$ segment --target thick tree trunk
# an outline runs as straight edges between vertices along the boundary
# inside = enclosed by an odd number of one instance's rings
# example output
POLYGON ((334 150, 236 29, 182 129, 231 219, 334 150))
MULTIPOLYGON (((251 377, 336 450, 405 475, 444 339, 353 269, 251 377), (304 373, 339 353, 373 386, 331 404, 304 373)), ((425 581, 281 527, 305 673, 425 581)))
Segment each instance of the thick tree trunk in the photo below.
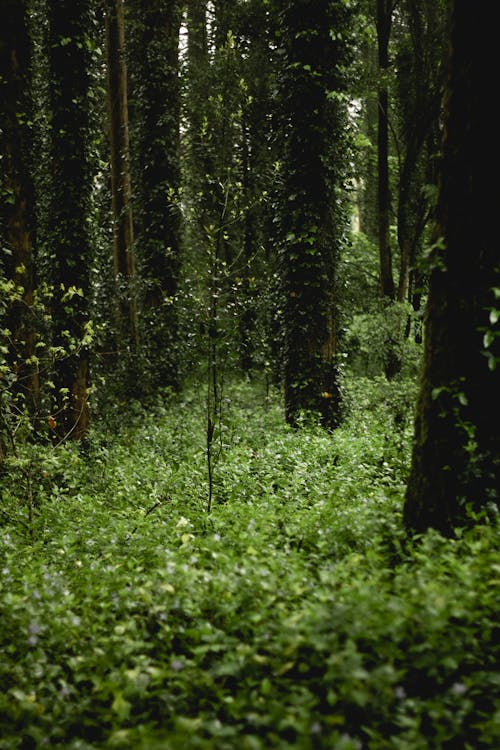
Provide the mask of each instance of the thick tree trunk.
POLYGON ((180 118, 179 35, 182 13, 181 2, 169 0, 134 0, 130 5, 130 49, 134 64, 132 76, 133 116, 132 124, 135 138, 136 206, 135 215, 137 258, 141 265, 141 279, 145 287, 142 302, 141 340, 151 371, 151 386, 178 386, 178 329, 177 310, 174 299, 177 292, 180 262, 181 220, 180 205, 180 118))
POLYGON ((498 144, 490 112, 484 104, 488 99, 490 81, 486 73, 493 69, 496 59, 491 15, 476 13, 457 0, 453 6, 451 69, 448 87, 445 136, 436 235, 443 247, 434 256, 425 334, 425 363, 416 420, 412 467, 408 485, 404 514, 407 527, 420 532, 431 526, 446 534, 472 520, 467 511, 478 512, 498 503, 500 482, 500 445, 498 427, 498 395, 500 391, 500 354, 495 292, 500 286, 500 274, 496 234, 484 217, 494 215, 494 195, 486 172, 498 155, 498 144))
POLYGON ((335 287, 335 270, 339 228, 343 220, 342 212, 335 194, 336 186, 341 184, 343 174, 342 159, 337 145, 343 141, 342 118, 337 104, 328 92, 339 92, 342 79, 337 68, 344 60, 344 19, 341 4, 323 1, 306 3, 307 11, 295 3, 288 3, 283 15, 284 36, 286 44, 287 68, 282 87, 285 128, 284 187, 282 218, 283 243, 281 269, 284 297, 284 359, 285 415, 290 424, 297 425, 301 411, 319 413, 324 426, 333 427, 339 422, 339 389, 336 359, 337 351, 337 317, 335 287), (340 32, 334 41, 330 32, 332 28, 340 32))
POLYGON ((89 352, 85 343, 89 314, 91 250, 87 228, 88 224, 91 181, 88 150, 89 118, 90 54, 88 50, 88 35, 93 25, 88 1, 48 0, 51 120, 51 169, 49 239, 54 256, 51 280, 55 286, 52 307, 53 342, 58 351, 55 376, 55 416, 59 438, 80 438, 86 433, 89 423, 88 391, 89 381, 89 352))
POLYGON ((31 47, 27 27, 28 21, 26 3, 20 0, 8 0, 2 4, 0 15, 0 148, 3 172, 1 190, 7 200, 2 200, 1 219, 3 239, 9 252, 2 258, 7 280, 14 283, 12 301, 7 303, 7 313, 3 328, 9 330, 8 343, 8 362, 16 378, 13 385, 14 393, 20 394, 24 402, 18 406, 27 408, 32 417, 36 416, 39 408, 39 375, 35 357, 37 336, 35 315, 33 311, 34 293, 34 191, 31 170, 32 119, 31 82, 31 47))

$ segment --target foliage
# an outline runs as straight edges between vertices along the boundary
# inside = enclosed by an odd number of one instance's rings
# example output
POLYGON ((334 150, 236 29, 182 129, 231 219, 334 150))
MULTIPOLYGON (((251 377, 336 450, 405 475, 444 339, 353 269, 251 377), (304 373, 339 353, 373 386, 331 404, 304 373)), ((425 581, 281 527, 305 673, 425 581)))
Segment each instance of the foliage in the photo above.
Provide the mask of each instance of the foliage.
POLYGON ((377 381, 359 380, 346 387, 346 423, 332 435, 311 422, 298 432, 284 425, 274 392, 267 401, 264 385, 232 384, 228 390, 214 510, 206 515, 203 424, 204 394, 193 387, 150 412, 130 411, 127 423, 92 432, 82 452, 73 445, 29 449, 4 468, 3 524, 1 532, 1 648, 0 749, 62 747, 70 749, 111 748, 323 748, 348 749, 493 748, 499 732, 498 701, 498 527, 485 524, 450 541, 432 531, 409 545, 402 530, 400 509, 408 465, 408 440, 414 384, 389 383, 382 377, 377 381), (34 524, 30 535, 20 517, 27 495, 27 472, 31 478, 34 524), (398 442, 393 415, 396 405, 401 413, 398 442))
MULTIPOLYGON (((450 425, 445 442, 461 441, 457 472, 425 467, 416 473, 428 483, 422 499, 426 524, 441 475, 493 482, 498 455, 492 404, 495 392, 482 376, 498 372, 498 268, 470 308, 465 301, 481 263, 472 264, 462 249, 475 246, 485 223, 471 220, 472 234, 446 259, 445 231, 430 235, 427 223, 436 206, 436 156, 441 135, 439 113, 447 2, 386 3, 394 24, 389 66, 381 79, 375 61, 374 3, 343 0, 178 2, 130 0, 126 3, 135 242, 128 247, 138 259, 132 282, 116 283, 112 265, 113 225, 106 109, 103 8, 101 2, 10 1, 23 41, 23 56, 11 53, 10 25, 0 41, 3 125, 1 140, 0 275, 0 750, 126 748, 141 750, 311 748, 342 750, 494 750, 500 734, 498 656, 498 519, 493 501, 477 516, 465 496, 452 539, 432 531, 409 538, 403 527, 403 499, 408 482, 420 348, 421 305, 431 264, 452 297, 446 342, 473 332, 464 372, 458 372, 454 350, 437 360, 451 375, 430 382, 428 402, 440 425, 450 425), (400 265, 398 293, 380 302, 376 215, 376 89, 383 84, 392 118, 389 166, 391 260, 400 265), (120 341, 117 308, 129 307, 135 324, 137 295, 138 341, 120 341), (448 279, 452 262, 464 257, 463 294, 448 279), (469 408, 478 392, 483 399, 477 425, 469 408), (91 391, 93 424, 87 431, 87 397, 91 391), (482 425, 488 427, 486 451, 479 450, 482 425), (297 393, 290 428, 290 390, 297 393), (284 375, 286 414, 279 405, 284 375)), ((457 147, 447 169, 470 184, 488 184, 470 169, 469 151, 457 147)), ((492 190, 467 199, 450 218, 486 216, 492 190)), ((468 100, 482 102, 487 65, 478 64, 476 82, 457 111, 468 129, 468 100)), ((495 142, 489 136, 476 138, 482 150, 495 142)), ((471 44, 464 24, 465 51, 471 44)))

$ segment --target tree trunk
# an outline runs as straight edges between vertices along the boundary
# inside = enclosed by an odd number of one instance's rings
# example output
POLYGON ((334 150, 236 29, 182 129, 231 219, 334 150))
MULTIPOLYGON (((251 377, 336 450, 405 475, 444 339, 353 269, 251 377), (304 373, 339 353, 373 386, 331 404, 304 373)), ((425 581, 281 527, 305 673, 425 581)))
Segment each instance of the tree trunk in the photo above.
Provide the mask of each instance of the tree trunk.
POLYGON ((484 105, 490 94, 488 73, 497 62, 492 15, 472 12, 467 5, 456 0, 453 4, 450 75, 448 84, 443 154, 436 235, 442 248, 434 255, 426 322, 424 371, 417 411, 412 466, 407 491, 404 514, 407 527, 420 533, 431 526, 446 534, 475 519, 469 512, 478 513, 498 504, 500 481, 500 447, 498 428, 498 395, 500 391, 500 361, 497 300, 500 278, 496 232, 484 218, 495 214, 495 198, 488 177, 489 165, 496 163, 498 145, 490 110, 484 105))
POLYGON ((251 205, 253 196, 252 172, 250 162, 251 158, 250 131, 249 125, 243 116, 241 129, 242 141, 241 147, 242 153, 242 181, 245 199, 248 204, 245 211, 243 234, 243 269, 240 295, 242 308, 239 321, 239 357, 241 369, 247 374, 251 373, 253 366, 253 334, 255 327, 257 315, 255 307, 255 285, 251 279, 252 260, 255 253, 258 239, 255 218, 255 208, 251 205))
POLYGON ((89 317, 91 249, 87 227, 91 186, 88 149, 89 141, 89 102, 90 70, 89 33, 93 27, 90 6, 88 0, 48 0, 51 121, 51 167, 49 240, 54 257, 51 273, 54 286, 52 309, 53 342, 57 352, 55 378, 55 410, 53 415, 56 419, 59 438, 81 438, 87 431, 89 424, 88 389, 89 383, 89 351, 85 342, 89 317))
POLYGON ((135 140, 136 205, 135 216, 137 256, 141 266, 141 279, 145 287, 142 302, 141 340, 151 372, 151 386, 178 386, 178 324, 175 297, 177 292, 180 262, 181 220, 180 205, 180 131, 179 36, 182 12, 181 3, 170 0, 133 0, 129 5, 131 34, 129 46, 134 63, 132 74, 133 117, 131 123, 135 140))
POLYGON ((421 248, 423 233, 433 214, 433 205, 425 188, 436 183, 435 156, 441 146, 435 135, 439 114, 443 84, 443 70, 446 33, 446 16, 443 6, 433 0, 407 0, 401 10, 404 33, 398 45, 397 60, 397 75, 400 146, 401 153, 399 174, 397 223, 400 264, 397 297, 399 302, 409 301, 411 280, 421 248))
POLYGON ((283 246, 281 256, 281 274, 284 297, 284 352, 285 416, 290 424, 297 425, 302 411, 318 413, 324 426, 335 427, 339 420, 340 396, 336 358, 337 352, 337 316, 335 286, 335 270, 339 231, 344 219, 335 188, 341 185, 343 174, 341 147, 343 136, 343 119, 335 94, 341 90, 342 78, 338 68, 345 60, 345 22, 342 3, 307 2, 307 10, 287 2, 282 21, 287 66, 282 84, 283 117, 285 132, 284 171, 284 189, 282 213, 283 246), (333 39, 330 28, 339 32, 333 39))
POLYGON ((31 48, 27 25, 27 13, 26 2, 19 0, 7 0, 2 7, 0 18, 0 150, 3 169, 2 181, 0 188, 4 197, 1 210, 1 219, 3 239, 10 254, 5 254, 3 262, 7 280, 14 284, 12 299, 7 305, 4 329, 9 330, 8 343, 8 363, 16 378, 12 390, 23 398, 18 407, 27 409, 33 418, 37 415, 39 407, 39 383, 38 366, 35 360, 37 335, 35 314, 33 310, 34 294, 34 192, 31 168, 32 121, 33 117, 31 95, 31 48))
MULTIPOLYGON (((378 200, 377 204, 379 257, 380 265, 380 289, 384 307, 389 307, 394 300, 396 291, 394 282, 390 228, 391 201, 389 171, 389 100, 388 75, 390 63, 389 58, 389 46, 392 24, 393 0, 377 0, 377 12, 376 23, 378 46, 379 81, 378 88, 378 134, 377 138, 378 200)), ((398 316, 391 316, 395 320, 387 319, 388 329, 384 354, 384 367, 386 375, 390 380, 401 370, 401 359, 397 349, 399 334, 398 316)))
POLYGON ((395 296, 395 290, 392 265, 392 255, 390 237, 390 198, 389 175, 389 121, 388 117, 389 101, 387 78, 389 67, 389 44, 392 22, 392 0, 377 0, 377 30, 379 74, 378 100, 378 229, 381 291, 384 298, 389 301, 393 301, 395 296))
POLYGON ((135 275, 135 262, 133 246, 134 234, 131 195, 131 180, 130 175, 127 85, 127 72, 125 56, 125 39, 124 6, 123 0, 106 0, 106 35, 108 86, 110 154, 113 226, 113 247, 114 267, 117 295, 117 311, 118 345, 133 352, 137 350, 138 338, 136 299, 134 287, 135 275))

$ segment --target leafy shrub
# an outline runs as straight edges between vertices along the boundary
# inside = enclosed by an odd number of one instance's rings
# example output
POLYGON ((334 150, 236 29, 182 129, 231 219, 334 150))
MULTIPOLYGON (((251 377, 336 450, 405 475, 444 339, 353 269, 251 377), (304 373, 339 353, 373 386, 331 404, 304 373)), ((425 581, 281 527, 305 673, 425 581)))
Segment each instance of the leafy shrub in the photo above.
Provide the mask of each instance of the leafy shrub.
MULTIPOLYGON (((311 748, 388 750, 495 749, 499 738, 498 527, 485 524, 449 540, 431 532, 410 544, 403 533, 400 515, 407 451, 396 462, 397 447, 387 444, 395 402, 403 409, 409 390, 381 381, 353 386, 348 420, 332 435, 313 425, 297 432, 284 425, 277 400, 265 409, 261 391, 247 383, 228 390, 222 450, 216 468, 216 502, 207 516, 203 429, 203 395, 194 391, 123 426, 112 435, 94 433, 83 456, 72 448, 36 453, 37 476, 44 477, 32 537, 24 533, 15 513, 7 513, 0 535, 0 682, 0 750, 39 748, 137 748, 141 750, 311 748)), ((10 508, 23 493, 9 488, 10 508)), ((404 436, 410 429, 411 415, 404 413, 404 436)))

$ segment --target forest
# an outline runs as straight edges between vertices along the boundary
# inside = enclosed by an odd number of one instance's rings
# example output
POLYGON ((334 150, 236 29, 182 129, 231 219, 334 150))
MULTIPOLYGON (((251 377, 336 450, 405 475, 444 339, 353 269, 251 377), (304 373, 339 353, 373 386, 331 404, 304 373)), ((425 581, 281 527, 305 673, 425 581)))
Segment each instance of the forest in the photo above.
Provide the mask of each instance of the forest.
POLYGON ((0 0, 0 750, 107 750, 497 750, 500 745, 500 529, 498 517, 500 478, 500 255, 497 248, 495 166, 499 145, 492 108, 497 35, 493 9, 445 0, 0 0))

